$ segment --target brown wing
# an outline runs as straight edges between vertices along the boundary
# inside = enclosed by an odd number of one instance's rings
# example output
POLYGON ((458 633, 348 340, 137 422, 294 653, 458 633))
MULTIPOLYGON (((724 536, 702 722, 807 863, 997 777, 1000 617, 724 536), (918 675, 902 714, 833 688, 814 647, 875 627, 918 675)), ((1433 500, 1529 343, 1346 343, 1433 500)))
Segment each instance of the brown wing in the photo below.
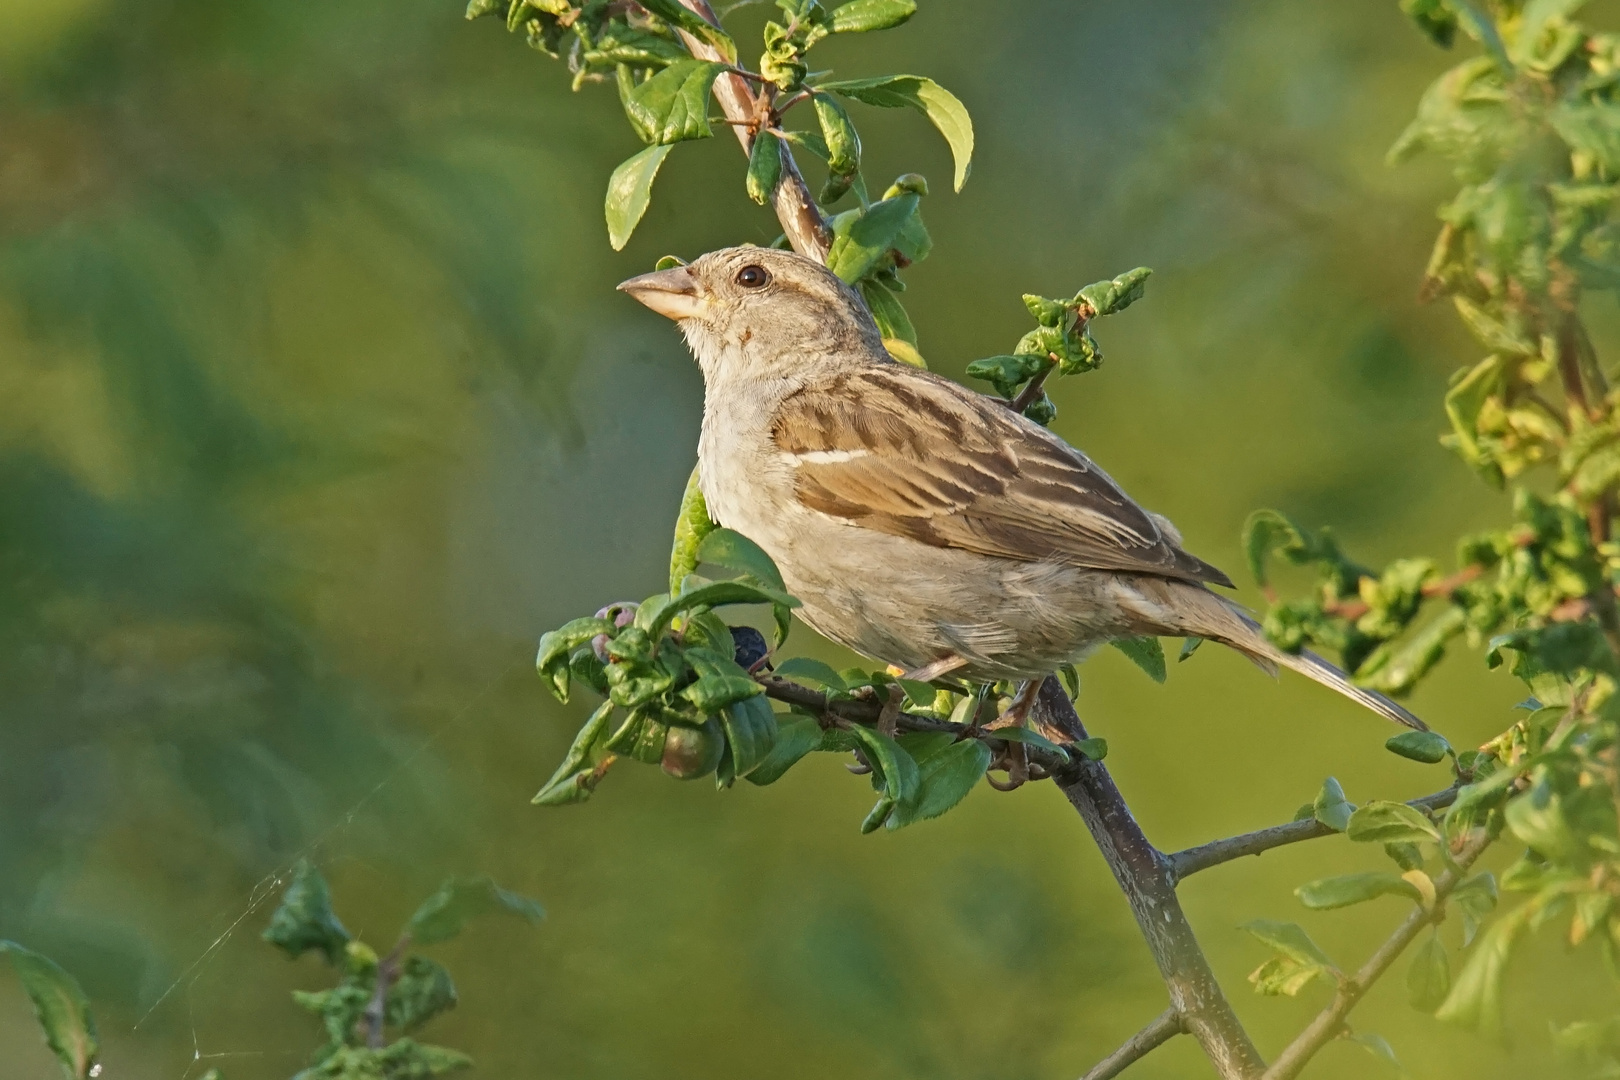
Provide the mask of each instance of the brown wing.
POLYGON ((883 365, 836 373, 796 391, 784 401, 772 423, 776 447, 794 459, 800 503, 865 527, 935 545, 1025 561, 1052 560, 1078 566, 1143 573, 1232 586, 1226 574, 1180 549, 1155 520, 1088 459, 1050 433, 994 401, 940 377, 899 365, 883 365))

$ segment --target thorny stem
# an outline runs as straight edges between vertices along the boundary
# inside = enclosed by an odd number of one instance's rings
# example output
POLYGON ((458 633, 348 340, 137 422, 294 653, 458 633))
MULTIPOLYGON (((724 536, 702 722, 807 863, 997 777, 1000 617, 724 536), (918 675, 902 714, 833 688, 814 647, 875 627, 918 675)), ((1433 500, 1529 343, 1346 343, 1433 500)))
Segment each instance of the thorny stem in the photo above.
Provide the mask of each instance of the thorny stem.
MULTIPOLYGON (((1173 877, 1178 883, 1194 873, 1247 856, 1257 856, 1275 848, 1311 839, 1335 834, 1335 830, 1314 819, 1286 823, 1237 836, 1213 841, 1174 853, 1168 856, 1173 877)), ((1442 791, 1410 801, 1406 804, 1425 811, 1441 810, 1454 802, 1460 787, 1455 785, 1442 791)))
POLYGON ((1181 1015, 1175 1008, 1171 1007, 1152 1021, 1119 1048, 1083 1075, 1080 1080, 1111 1080, 1153 1050, 1186 1030, 1181 1015))
MULTIPOLYGON (((830 230, 796 164, 786 142, 779 142, 781 167, 779 180, 772 197, 774 210, 793 249, 802 255, 823 263, 831 242, 830 230)), ((721 74, 715 81, 713 93, 725 116, 731 122, 745 154, 750 153, 759 121, 759 100, 750 89, 745 78, 733 71, 721 74)), ((698 59, 724 61, 719 51, 707 42, 683 30, 680 34, 691 55, 698 59)), ((679 0, 683 5, 716 26, 720 24, 708 0, 679 0)))
MULTIPOLYGON (((1265 1065, 1224 995, 1181 908, 1169 862, 1145 837, 1106 768, 1099 762, 1077 761, 1054 777, 1087 826, 1128 901, 1169 992, 1171 1004, 1223 1080, 1256 1080, 1265 1065)), ((1085 738, 1085 730, 1056 677, 1044 679, 1036 705, 1050 724, 1071 737, 1085 738)))
POLYGON ((1416 907, 1390 937, 1375 952, 1355 975, 1342 980, 1332 1001, 1280 1055, 1264 1074, 1261 1080, 1293 1080, 1317 1052, 1330 1041, 1346 1032, 1345 1019, 1372 986, 1424 929, 1443 918, 1445 901, 1460 883, 1468 870, 1491 842, 1490 833, 1482 831, 1467 842, 1456 858, 1455 865, 1435 879, 1435 900, 1433 905, 1416 907))

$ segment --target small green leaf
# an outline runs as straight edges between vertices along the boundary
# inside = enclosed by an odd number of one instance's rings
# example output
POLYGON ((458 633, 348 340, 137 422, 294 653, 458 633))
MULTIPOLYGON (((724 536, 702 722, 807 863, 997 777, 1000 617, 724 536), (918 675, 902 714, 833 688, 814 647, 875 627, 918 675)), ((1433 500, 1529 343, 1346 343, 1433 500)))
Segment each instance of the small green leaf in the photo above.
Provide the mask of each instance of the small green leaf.
POLYGON ((261 938, 286 952, 290 958, 296 958, 309 949, 319 950, 332 965, 340 962, 351 936, 333 912, 329 888, 323 876, 308 860, 300 860, 293 870, 291 881, 261 938))
POLYGON ((1130 658, 1140 669, 1156 682, 1161 684, 1166 681, 1167 673, 1166 661, 1161 643, 1157 637, 1143 636, 1114 639, 1109 643, 1130 658))
POLYGON ((767 205, 771 200, 781 175, 781 143, 778 137, 768 130, 762 130, 755 137, 751 148, 746 176, 746 189, 749 197, 759 205, 767 205))
POLYGON ((780 593, 787 592, 780 572, 773 560, 756 543, 739 533, 727 528, 715 528, 704 536, 696 552, 700 562, 718 565, 755 579, 780 593))
POLYGON ((886 819, 886 827, 891 830, 942 815, 962 800, 985 774, 991 760, 991 752, 983 743, 975 739, 965 739, 951 743, 918 762, 918 789, 913 797, 899 803, 886 819))
POLYGON ((539 902, 501 888, 485 875, 466 879, 453 878, 445 881, 439 890, 422 903, 412 916, 405 929, 415 944, 424 945, 442 942, 457 936, 471 919, 488 914, 507 914, 520 917, 532 924, 538 924, 546 915, 539 902))
POLYGON ((951 149, 955 166, 954 189, 960 192, 968 176, 974 147, 974 137, 971 119, 961 102, 931 79, 908 75, 895 75, 859 80, 825 83, 816 88, 881 107, 911 107, 922 111, 945 137, 951 149))
POLYGON ((817 719, 805 717, 780 724, 771 751, 744 778, 759 786, 766 786, 778 780, 801 759, 818 748, 823 735, 817 719))
POLYGON ((1352 1033, 1347 1036, 1350 1042, 1363 1046, 1372 1055, 1404 1075, 1404 1071, 1390 1043, 1381 1036, 1370 1033, 1352 1033))
POLYGON ((1345 831, 1351 840, 1359 842, 1441 842, 1441 836, 1434 824, 1420 811, 1403 803, 1387 801, 1374 801, 1358 809, 1351 816, 1345 831))
POLYGON ((1449 992, 1451 980, 1448 954, 1437 932, 1428 937, 1413 955, 1408 968, 1406 979, 1409 1001, 1414 1008, 1427 1013, 1433 1013, 1443 1003, 1449 992))
POLYGON ((413 954, 406 960, 398 979, 388 991, 385 1006, 385 1024, 408 1032, 413 1031, 441 1013, 455 1006, 458 1000, 456 988, 447 969, 432 959, 413 954))
POLYGON ((920 196, 915 193, 903 193, 878 201, 863 209, 855 209, 836 215, 831 222, 833 237, 826 259, 826 266, 847 283, 852 284, 869 275, 894 265, 896 252, 912 263, 925 256, 931 248, 932 241, 922 223, 919 211, 920 196))
POLYGON ((1074 299, 1087 303, 1099 316, 1113 314, 1123 310, 1144 295, 1146 279, 1153 273, 1149 267, 1138 267, 1110 280, 1097 282, 1082 288, 1074 299))
POLYGON ((669 585, 670 594, 678 593, 682 582, 695 571, 700 562, 699 549, 701 544, 717 527, 708 514, 706 502, 699 485, 699 470, 695 466, 688 479, 676 521, 670 562, 669 585))
POLYGON ((1072 744, 1071 749, 1079 753, 1088 760, 1095 762, 1105 760, 1108 750, 1108 745, 1106 739, 1099 737, 1091 737, 1079 740, 1072 744))
POLYGON ((712 715, 727 706, 764 693, 765 687, 750 678, 725 675, 710 675, 699 679, 681 690, 681 696, 700 712, 712 715))
POLYGON ((725 732, 733 776, 746 778, 767 759, 777 738, 778 731, 774 713, 764 696, 754 696, 727 706, 719 715, 725 732))
POLYGON ((895 294, 881 284, 865 278, 858 283, 859 290, 874 318, 885 341, 898 340, 916 349, 917 335, 911 320, 895 294))
POLYGON ((1327 970, 1334 970, 1334 963, 1310 938, 1308 934, 1297 924, 1264 919, 1260 919, 1243 924, 1241 928, 1286 957, 1300 963, 1316 965, 1327 970))
POLYGON ((660 144, 710 137, 712 132, 708 116, 709 96, 715 80, 727 67, 722 63, 689 59, 674 62, 645 81, 630 88, 624 96, 625 111, 637 133, 645 142, 660 144))
POLYGON ((1421 895, 1415 886, 1398 875, 1389 872, 1373 871, 1339 876, 1318 880, 1302 885, 1295 890, 1295 894, 1306 907, 1315 910, 1332 909, 1354 905, 1385 895, 1399 895, 1421 902, 1421 895))
POLYGON ((812 99, 826 153, 822 155, 832 173, 852 177, 860 169, 862 148, 858 133, 847 113, 834 97, 825 93, 816 93, 812 99))
POLYGON ((605 204, 605 214, 611 246, 615 251, 623 249, 649 205, 651 186, 663 161, 671 147, 667 145, 654 145, 646 148, 619 165, 610 177, 605 204))
POLYGON ((582 802, 589 798, 597 782, 597 774, 589 763, 591 752, 607 731, 608 723, 615 706, 610 699, 598 707, 576 735, 563 761, 531 801, 538 805, 562 805, 574 802, 582 802))
POLYGON ((837 33, 874 31, 895 27, 907 21, 916 11, 916 0, 851 0, 832 10, 829 21, 832 32, 837 33))
POLYGON ((99 1041, 88 998, 75 978, 49 958, 10 941, 0 941, 0 951, 7 953, 12 967, 33 1005, 36 1018, 47 1045, 60 1062, 69 1080, 86 1080, 100 1071, 96 1061, 99 1050, 99 1041))
POLYGON ((1323 785, 1310 808, 1309 816, 1337 832, 1344 832, 1356 807, 1346 799, 1341 785, 1333 776, 1324 781, 1323 785))
POLYGON ((607 618, 583 617, 572 620, 561 627, 542 635, 537 651, 536 664, 538 673, 547 681, 555 696, 564 703, 568 700, 570 687, 569 656, 574 649, 589 642, 599 634, 613 634, 616 628, 607 618))
POLYGON ((849 732, 864 751, 867 759, 881 779, 882 793, 879 800, 862 824, 861 831, 868 834, 883 825, 891 812, 901 803, 914 798, 918 789, 919 769, 915 759, 892 738, 874 729, 855 724, 849 732))
POLYGON ((823 662, 809 657, 794 657, 775 666, 775 674, 783 678, 801 681, 809 681, 839 692, 846 690, 846 684, 838 672, 823 662))
POLYGON ((1206 640, 1202 637, 1192 636, 1184 639, 1178 658, 1178 662, 1183 662, 1190 658, 1206 640))
POLYGON ((1393 753, 1411 760, 1432 764, 1443 761, 1451 751, 1450 743, 1443 737, 1434 731, 1404 731, 1388 739, 1385 744, 1385 748, 1393 753))

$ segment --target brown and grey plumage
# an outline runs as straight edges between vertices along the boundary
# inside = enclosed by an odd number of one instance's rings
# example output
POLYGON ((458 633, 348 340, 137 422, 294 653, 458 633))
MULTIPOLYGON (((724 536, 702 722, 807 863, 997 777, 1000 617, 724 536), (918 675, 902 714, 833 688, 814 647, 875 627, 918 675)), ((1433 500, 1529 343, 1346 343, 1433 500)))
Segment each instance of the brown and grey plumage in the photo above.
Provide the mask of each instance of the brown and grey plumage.
POLYGON ((633 278, 619 286, 650 307, 678 321, 702 368, 706 389, 699 459, 699 483, 716 520, 749 536, 776 560, 810 627, 866 655, 913 670, 957 667, 969 679, 1034 679, 1081 658, 1108 640, 1139 635, 1199 636, 1234 647, 1268 670, 1289 666, 1399 723, 1422 728, 1416 717, 1384 696, 1354 685, 1337 668, 1311 653, 1292 655, 1273 647, 1247 613, 1206 586, 1232 584, 1223 572, 1182 549, 1180 536, 1166 519, 1143 509, 1085 455, 1000 402, 891 359, 861 298, 821 266, 792 253, 749 247, 715 251, 686 266, 633 278))

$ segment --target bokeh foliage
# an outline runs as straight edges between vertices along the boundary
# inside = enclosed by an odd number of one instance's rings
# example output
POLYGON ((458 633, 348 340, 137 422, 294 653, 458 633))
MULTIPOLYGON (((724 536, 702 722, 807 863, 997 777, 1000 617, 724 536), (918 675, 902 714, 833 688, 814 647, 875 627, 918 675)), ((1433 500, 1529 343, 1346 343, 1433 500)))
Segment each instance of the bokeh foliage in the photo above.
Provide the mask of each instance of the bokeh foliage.
MULTIPOLYGON (((525 944, 481 934, 447 947, 471 1008, 441 1018, 441 1038, 498 1072, 742 1074, 768 1053, 785 1075, 1050 1075, 1096 1056, 1163 1003, 1134 960, 1133 931, 1055 800, 972 798, 939 825, 863 841, 850 827, 873 801, 833 760, 813 761, 769 792, 704 790, 631 769, 587 815, 512 815, 583 715, 522 678, 540 631, 609 598, 664 589, 667 526, 690 463, 697 381, 668 327, 627 316, 610 286, 665 253, 775 237, 775 220, 748 202, 729 137, 680 147, 623 259, 609 256, 600 215, 604 178, 639 147, 610 86, 570 98, 567 74, 442 3, 104 4, 50 0, 0 11, 7 170, 0 182, 7 259, 77 248, 87 261, 6 279, 1 367, 5 556, 34 590, 6 602, 4 928, 84 977, 110 1042, 138 1076, 180 1077, 195 1051, 259 1053, 223 1061, 233 1079, 290 1076, 308 1039, 307 1019, 276 1003, 293 978, 253 940, 228 939, 133 1035, 129 1029, 230 924, 263 875, 318 836, 351 924, 398 925, 390 897, 428 892, 445 872, 432 851, 547 896, 561 932, 525 944), (231 448, 257 428, 280 457, 238 473, 231 448), (586 1037, 601 1017, 630 1009, 641 1021, 609 1042, 586 1037), (72 271, 129 259, 116 290, 72 271), (663 1006, 696 986, 712 1005, 700 1017, 663 1006), (219 226, 191 245, 182 226, 206 210, 219 226), (180 408, 189 379, 224 404, 180 408), (606 849, 623 857, 589 878, 574 868, 606 849), (46 318, 19 319, 25 286, 46 318), (656 893, 667 913, 649 920, 640 898, 656 893)), ((1197 552, 1231 570, 1244 514, 1262 504, 1334 530, 1370 566, 1411 550, 1444 559, 1455 533, 1506 518, 1493 496, 1468 491, 1432 440, 1446 371, 1478 355, 1442 311, 1413 304, 1410 267, 1421 267, 1447 178, 1423 159, 1393 172, 1377 164, 1435 70, 1435 55, 1384 0, 1305 6, 1280 2, 1013 3, 970 38, 956 31, 970 7, 934 0, 899 33, 836 36, 817 45, 839 77, 925 70, 960 95, 981 123, 976 169, 962 196, 925 199, 937 256, 909 271, 905 305, 937 370, 1003 352, 1031 327, 1019 291, 1056 295, 1144 261, 1155 268, 1153 304, 1108 326, 1109 367, 1053 389, 1058 429, 1184 530, 1197 552)), ((1355 799, 1433 787, 1423 767, 1376 750, 1385 732, 1296 680, 1277 688, 1204 649, 1158 690, 1106 655, 1086 667, 1082 707, 1155 834, 1186 843, 1285 817, 1315 786, 1249 767, 1256 746, 1286 745, 1315 777, 1336 773, 1355 799)), ((1387 908, 1291 914, 1293 885, 1335 873, 1343 857, 1302 847, 1188 883, 1183 894, 1224 977, 1240 981, 1260 952, 1235 926, 1257 913, 1297 919, 1336 957, 1370 945, 1387 908)), ((1548 1064, 1540 1030, 1524 1029, 1513 1059, 1437 1032, 1394 993, 1363 1006, 1415 1073, 1503 1077, 1548 1064)), ((1414 708, 1465 746, 1486 739, 1523 691, 1457 657, 1417 688, 1414 708)), ((951 171, 947 146, 915 116, 851 104, 874 176, 951 171)), ((1509 991, 1577 1020, 1608 977, 1528 950, 1509 991)), ((0 1047, 23 1068, 51 1069, 20 993, 0 1015, 0 1047)), ((1259 1038, 1276 1040, 1298 1025, 1293 1002, 1238 1003, 1259 1038)), ((1322 1076, 1366 1076, 1359 1050, 1320 1060, 1322 1076)), ((1588 328, 1603 355, 1620 346, 1602 305, 1588 328)), ((1181 1075, 1198 1066, 1175 1051, 1143 1075, 1181 1075)))

